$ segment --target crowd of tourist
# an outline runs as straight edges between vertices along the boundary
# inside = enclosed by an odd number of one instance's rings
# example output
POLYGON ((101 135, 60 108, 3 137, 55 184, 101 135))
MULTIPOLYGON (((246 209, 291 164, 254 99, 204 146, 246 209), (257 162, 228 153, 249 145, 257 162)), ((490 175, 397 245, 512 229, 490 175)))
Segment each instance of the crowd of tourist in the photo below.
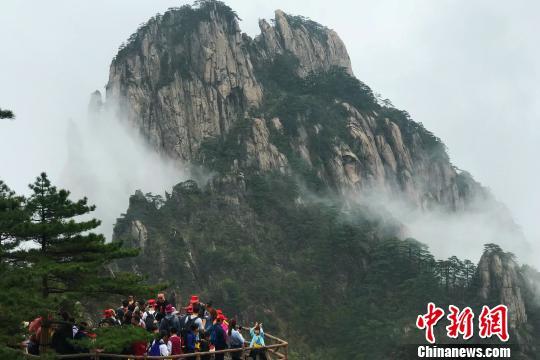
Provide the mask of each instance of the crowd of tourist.
MULTIPOLYGON (((210 354, 201 354, 201 360, 213 359, 217 360, 224 359, 224 353, 219 353, 220 350, 249 347, 249 357, 253 359, 267 359, 265 347, 264 333, 262 323, 255 323, 249 330, 251 340, 247 343, 241 332, 242 328, 237 324, 236 319, 229 319, 220 309, 216 309, 211 302, 202 303, 197 295, 191 296, 188 305, 177 309, 167 299, 165 293, 159 293, 156 299, 150 299, 146 301, 138 300, 131 296, 124 300, 118 309, 105 309, 97 327, 130 326, 143 328, 152 334, 151 341, 142 340, 136 341, 122 351, 122 354, 141 356, 168 356, 200 352, 210 354)), ((72 340, 93 339, 97 336, 85 322, 76 323, 67 312, 60 312, 62 322, 54 328, 50 344, 53 350, 60 354, 70 354, 89 351, 78 346, 78 342, 72 340)), ((28 325, 30 335, 27 346, 28 353, 38 355, 42 318, 37 318, 28 325)), ((242 352, 230 352, 232 359, 241 359, 242 352)))

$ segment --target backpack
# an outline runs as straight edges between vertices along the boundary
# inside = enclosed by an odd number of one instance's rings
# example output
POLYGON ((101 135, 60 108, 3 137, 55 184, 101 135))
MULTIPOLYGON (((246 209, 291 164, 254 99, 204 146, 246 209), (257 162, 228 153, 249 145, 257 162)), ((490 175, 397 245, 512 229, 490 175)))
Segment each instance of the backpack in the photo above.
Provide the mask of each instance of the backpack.
POLYGON ((121 307, 116 310, 116 318, 119 319, 120 322, 123 322, 123 320, 125 313, 123 307, 121 307))
POLYGON ((159 329, 160 332, 166 332, 169 336, 170 332, 170 331, 173 325, 173 319, 170 319, 166 317, 163 317, 160 324, 159 329))
POLYGON ((148 311, 146 314, 145 323, 145 327, 148 331, 152 331, 152 329, 154 325, 155 318, 154 314, 150 314, 148 311))
POLYGON ((151 356, 160 356, 160 340, 154 340, 151 346, 148 351, 148 355, 151 356))
POLYGON ((216 328, 215 330, 216 323, 209 328, 210 334, 210 342, 213 344, 215 344, 216 340, 216 328))
POLYGON ((193 318, 189 315, 183 319, 181 326, 180 336, 181 334, 182 343, 185 344, 187 343, 187 335, 190 331, 192 329, 190 329, 192 325, 198 317, 193 318))
POLYGON ((227 347, 227 339, 226 337, 227 335, 225 331, 221 326, 221 324, 214 324, 211 330, 210 340, 213 345, 219 350, 224 349, 227 347))

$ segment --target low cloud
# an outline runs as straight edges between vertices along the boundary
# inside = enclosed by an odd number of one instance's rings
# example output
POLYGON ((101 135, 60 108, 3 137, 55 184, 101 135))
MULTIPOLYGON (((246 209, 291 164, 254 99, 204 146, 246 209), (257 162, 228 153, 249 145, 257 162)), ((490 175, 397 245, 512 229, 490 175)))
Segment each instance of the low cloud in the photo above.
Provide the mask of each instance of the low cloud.
POLYGON ((115 220, 128 208, 129 197, 137 190, 162 195, 176 184, 188 178, 188 173, 180 163, 166 158, 148 146, 138 131, 118 116, 110 104, 96 112, 90 112, 88 117, 82 121, 71 120, 68 124, 67 135, 67 147, 68 157, 59 182, 63 186, 70 190, 75 198, 88 197, 90 203, 96 204, 96 211, 92 214, 103 222, 100 230, 110 239, 115 220))
POLYGON ((468 210, 456 212, 440 208, 425 210, 413 206, 402 197, 379 192, 363 193, 360 201, 364 204, 368 204, 371 211, 386 217, 390 216, 403 224, 403 237, 412 237, 429 246, 430 250, 436 258, 443 259, 455 255, 463 259, 469 259, 474 262, 478 261, 483 251, 483 245, 487 243, 495 243, 499 245, 506 251, 515 253, 521 263, 528 263, 535 265, 535 260, 531 253, 531 246, 526 240, 519 226, 514 222, 510 213, 504 205, 494 200, 476 200, 470 205, 468 210))

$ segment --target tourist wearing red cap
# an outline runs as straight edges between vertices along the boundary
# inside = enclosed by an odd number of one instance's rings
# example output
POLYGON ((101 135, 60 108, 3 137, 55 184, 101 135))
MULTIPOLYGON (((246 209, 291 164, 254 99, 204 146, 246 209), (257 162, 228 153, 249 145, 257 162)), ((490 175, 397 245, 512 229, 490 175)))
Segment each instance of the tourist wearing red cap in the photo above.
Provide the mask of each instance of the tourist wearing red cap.
POLYGON ((188 317, 186 320, 186 324, 189 323, 193 323, 197 325, 200 332, 204 331, 204 326, 202 320, 199 316, 199 306, 200 306, 199 302, 194 302, 189 305, 187 309, 188 313, 188 317))
MULTIPOLYGON (((228 348, 226 339, 227 337, 226 333, 222 326, 222 323, 225 317, 221 312, 217 317, 213 326, 211 330, 211 335, 210 339, 216 350, 216 351, 223 350, 228 348)), ((224 360, 224 354, 222 353, 220 354, 215 354, 215 360, 224 360)))
POLYGON ((228 328, 229 322, 228 324, 228 319, 219 308, 218 311, 218 318, 220 318, 221 322, 221 326, 226 333, 228 332, 228 328))
POLYGON ((105 309, 103 313, 103 317, 100 321, 99 323, 99 327, 106 327, 119 325, 118 321, 115 318, 115 313, 113 309, 105 309))
POLYGON ((175 328, 178 333, 180 330, 180 325, 178 317, 172 313, 175 311, 172 305, 171 304, 167 304, 165 308, 165 311, 166 315, 160 322, 160 324, 159 329, 160 333, 170 335, 171 329, 175 328))
POLYGON ((142 316, 142 320, 144 321, 146 330, 150 331, 151 332, 157 325, 155 306, 156 306, 156 301, 155 299, 151 299, 147 301, 147 308, 145 312, 144 312, 142 316))

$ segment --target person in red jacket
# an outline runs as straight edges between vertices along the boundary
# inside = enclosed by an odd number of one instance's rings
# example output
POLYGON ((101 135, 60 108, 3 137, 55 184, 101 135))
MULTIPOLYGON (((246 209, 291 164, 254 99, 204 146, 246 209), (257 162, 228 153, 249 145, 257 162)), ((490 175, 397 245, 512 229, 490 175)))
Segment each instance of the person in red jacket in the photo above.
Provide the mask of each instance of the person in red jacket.
POLYGON ((170 329, 171 335, 169 338, 168 345, 170 355, 180 355, 182 352, 182 346, 181 339, 177 334, 177 329, 173 327, 170 329))

